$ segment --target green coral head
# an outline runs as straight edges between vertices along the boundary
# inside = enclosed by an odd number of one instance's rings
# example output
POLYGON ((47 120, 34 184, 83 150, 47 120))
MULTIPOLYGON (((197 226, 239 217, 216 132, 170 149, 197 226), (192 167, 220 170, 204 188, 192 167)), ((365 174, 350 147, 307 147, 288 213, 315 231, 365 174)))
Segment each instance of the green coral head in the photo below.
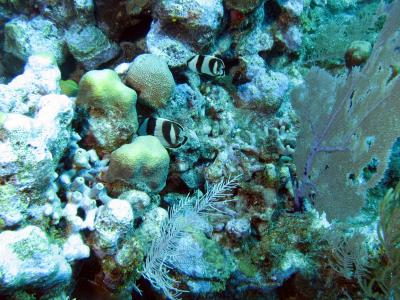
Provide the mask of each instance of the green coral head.
POLYGON ((110 69, 103 70, 95 70, 87 72, 80 81, 77 101, 77 105, 82 105, 98 111, 102 114, 108 115, 111 112, 126 116, 127 115, 131 115, 135 110, 137 96, 134 90, 124 85, 116 72, 110 69))

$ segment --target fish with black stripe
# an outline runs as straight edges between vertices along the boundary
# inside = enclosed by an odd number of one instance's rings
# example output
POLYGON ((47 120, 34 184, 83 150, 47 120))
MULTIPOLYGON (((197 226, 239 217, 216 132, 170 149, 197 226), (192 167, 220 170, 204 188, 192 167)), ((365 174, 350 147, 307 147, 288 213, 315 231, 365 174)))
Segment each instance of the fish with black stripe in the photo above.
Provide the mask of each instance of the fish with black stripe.
POLYGON ((182 126, 175 122, 171 121, 167 119, 150 117, 145 119, 141 124, 138 131, 138 135, 152 135, 158 138, 163 146, 170 148, 177 148, 185 144, 188 138, 184 134, 184 130, 182 126))
POLYGON ((217 76, 224 76, 225 74, 225 67, 224 62, 220 59, 216 57, 209 55, 197 55, 189 59, 187 63, 188 68, 193 71, 200 74, 205 74, 207 75, 216 77, 217 76))

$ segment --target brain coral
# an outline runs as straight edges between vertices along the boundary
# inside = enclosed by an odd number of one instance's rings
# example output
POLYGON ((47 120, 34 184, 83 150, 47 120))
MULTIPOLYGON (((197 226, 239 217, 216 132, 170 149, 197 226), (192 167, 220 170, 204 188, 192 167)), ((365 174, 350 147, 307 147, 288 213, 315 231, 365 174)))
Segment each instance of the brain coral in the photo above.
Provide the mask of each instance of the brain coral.
POLYGON ((165 106, 168 101, 174 93, 175 85, 174 79, 168 67, 167 63, 154 54, 142 54, 135 58, 135 60, 131 63, 126 76, 126 83, 138 92, 139 96, 139 102, 142 104, 155 109, 165 106))
POLYGON ((130 184, 144 187, 154 192, 159 192, 164 188, 169 170, 169 165, 170 159, 168 153, 157 138, 153 136, 139 136, 131 144, 127 144, 122 146, 113 152, 111 155, 109 168, 107 174, 107 180, 112 183, 120 181, 130 184))

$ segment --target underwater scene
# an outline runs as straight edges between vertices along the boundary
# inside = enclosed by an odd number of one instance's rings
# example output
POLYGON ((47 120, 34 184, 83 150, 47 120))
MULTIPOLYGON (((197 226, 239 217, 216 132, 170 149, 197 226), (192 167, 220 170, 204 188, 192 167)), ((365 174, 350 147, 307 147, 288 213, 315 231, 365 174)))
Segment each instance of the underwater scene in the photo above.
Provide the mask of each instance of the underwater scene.
POLYGON ((0 300, 349 300, 400 300, 400 0, 0 0, 0 300))

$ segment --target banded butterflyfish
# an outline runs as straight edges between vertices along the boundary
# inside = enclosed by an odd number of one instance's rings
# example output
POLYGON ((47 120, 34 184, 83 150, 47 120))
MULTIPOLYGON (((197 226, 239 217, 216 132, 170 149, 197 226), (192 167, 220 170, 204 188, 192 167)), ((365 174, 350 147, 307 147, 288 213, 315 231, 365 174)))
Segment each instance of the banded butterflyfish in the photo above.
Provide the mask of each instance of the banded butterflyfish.
POLYGON ((185 136, 183 127, 179 124, 175 122, 171 121, 167 119, 150 117, 145 119, 141 124, 138 131, 138 135, 151 135, 157 137, 160 141, 163 146, 167 148, 177 148, 185 144, 188 138, 185 136))
POLYGON ((211 76, 224 76, 225 72, 225 67, 224 62, 220 59, 216 57, 208 55, 197 55, 188 60, 187 65, 189 69, 197 73, 201 74, 205 74, 211 76))

